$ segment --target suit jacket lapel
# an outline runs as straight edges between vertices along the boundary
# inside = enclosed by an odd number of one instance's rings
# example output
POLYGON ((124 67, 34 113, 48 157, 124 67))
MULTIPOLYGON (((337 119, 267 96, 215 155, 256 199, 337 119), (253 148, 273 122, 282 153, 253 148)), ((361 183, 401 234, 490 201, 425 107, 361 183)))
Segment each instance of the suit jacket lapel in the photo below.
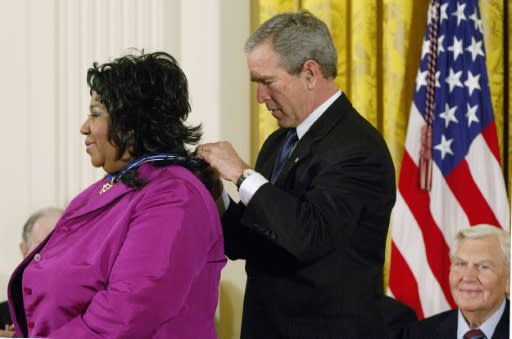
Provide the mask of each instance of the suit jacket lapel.
POLYGON ((271 176, 274 165, 279 154, 281 148, 284 142, 288 129, 281 128, 277 130, 272 134, 270 135, 268 140, 266 141, 261 150, 256 163, 255 169, 270 181, 271 176))
MULTIPOLYGON (((312 145, 326 136, 329 132, 332 129, 344 119, 344 115, 352 105, 350 103, 346 98, 343 93, 321 116, 311 127, 299 141, 287 160, 279 177, 275 183, 280 186, 293 168, 302 161, 310 157, 312 152, 312 145)), ((273 164, 271 162, 270 171, 271 174, 273 164)), ((280 152, 275 152, 276 156, 280 152)), ((283 135, 285 134, 283 130, 283 135)))
POLYGON ((510 302, 508 298, 507 297, 506 302, 505 309, 501 318, 497 325, 493 335, 491 339, 495 339, 506 338, 509 334, 510 331, 509 326, 510 328, 509 319, 509 314, 510 302))

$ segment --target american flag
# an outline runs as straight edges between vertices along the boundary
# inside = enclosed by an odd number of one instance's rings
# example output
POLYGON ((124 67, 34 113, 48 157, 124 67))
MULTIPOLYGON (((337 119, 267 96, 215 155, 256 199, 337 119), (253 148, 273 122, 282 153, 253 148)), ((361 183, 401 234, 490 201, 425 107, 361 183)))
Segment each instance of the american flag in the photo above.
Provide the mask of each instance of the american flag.
POLYGON ((394 208, 391 221, 392 237, 389 290, 389 294, 414 308, 420 319, 445 310, 456 307, 449 288, 448 277, 450 265, 449 250, 455 235, 460 229, 483 223, 509 229, 509 210, 503 174, 500 165, 499 149, 486 68, 482 22, 477 0, 431 0, 420 65, 416 80, 415 94, 410 113, 404 153, 400 173, 397 202, 394 208))

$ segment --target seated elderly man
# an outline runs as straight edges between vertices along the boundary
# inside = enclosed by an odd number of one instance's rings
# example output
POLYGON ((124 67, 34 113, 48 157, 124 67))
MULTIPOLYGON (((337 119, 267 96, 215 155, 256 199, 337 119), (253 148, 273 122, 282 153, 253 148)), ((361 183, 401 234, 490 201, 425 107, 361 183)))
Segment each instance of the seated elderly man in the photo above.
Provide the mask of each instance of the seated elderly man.
POLYGON ((455 246, 452 248, 449 281, 452 294, 458 308, 438 314, 415 323, 404 329, 401 337, 419 339, 423 338, 494 339, 509 338, 509 304, 510 262, 510 234, 499 228, 489 225, 480 225, 464 229, 457 234, 455 246))

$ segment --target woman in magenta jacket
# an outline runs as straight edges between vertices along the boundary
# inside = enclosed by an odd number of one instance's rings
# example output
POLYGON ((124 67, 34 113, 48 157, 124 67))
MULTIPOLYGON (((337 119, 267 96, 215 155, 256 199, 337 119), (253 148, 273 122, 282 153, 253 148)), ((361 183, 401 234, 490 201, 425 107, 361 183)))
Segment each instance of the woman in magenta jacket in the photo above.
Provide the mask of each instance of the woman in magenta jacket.
POLYGON ((185 121, 190 111, 186 77, 173 57, 163 52, 149 54, 129 55, 101 65, 94 63, 86 77, 91 90, 90 113, 79 131, 85 136, 85 147, 93 166, 104 168, 107 176, 88 187, 71 201, 52 234, 17 267, 10 280, 8 290, 10 309, 18 336, 61 338, 180 338, 216 338, 214 319, 217 302, 220 272, 226 262, 219 216, 213 199, 208 189, 208 176, 202 163, 192 158, 185 145, 197 144, 201 136, 200 126, 186 126, 185 121))

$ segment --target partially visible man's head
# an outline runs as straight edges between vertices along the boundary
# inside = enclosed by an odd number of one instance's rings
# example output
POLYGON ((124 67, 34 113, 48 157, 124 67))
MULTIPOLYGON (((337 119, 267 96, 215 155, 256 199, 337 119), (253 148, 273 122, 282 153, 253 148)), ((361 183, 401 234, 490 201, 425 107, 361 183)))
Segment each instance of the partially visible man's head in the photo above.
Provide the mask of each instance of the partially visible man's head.
POLYGON ((451 257, 450 282, 451 291, 456 303, 470 324, 474 322, 481 323, 494 314, 509 293, 510 271, 510 236, 508 232, 491 225, 478 225, 458 231, 455 244, 452 249, 451 257))
POLYGON ((22 241, 20 244, 20 248, 21 254, 25 257, 43 241, 54 228, 57 222, 62 214, 63 210, 59 208, 50 207, 38 211, 32 214, 27 220, 24 225, 22 233, 22 241))

